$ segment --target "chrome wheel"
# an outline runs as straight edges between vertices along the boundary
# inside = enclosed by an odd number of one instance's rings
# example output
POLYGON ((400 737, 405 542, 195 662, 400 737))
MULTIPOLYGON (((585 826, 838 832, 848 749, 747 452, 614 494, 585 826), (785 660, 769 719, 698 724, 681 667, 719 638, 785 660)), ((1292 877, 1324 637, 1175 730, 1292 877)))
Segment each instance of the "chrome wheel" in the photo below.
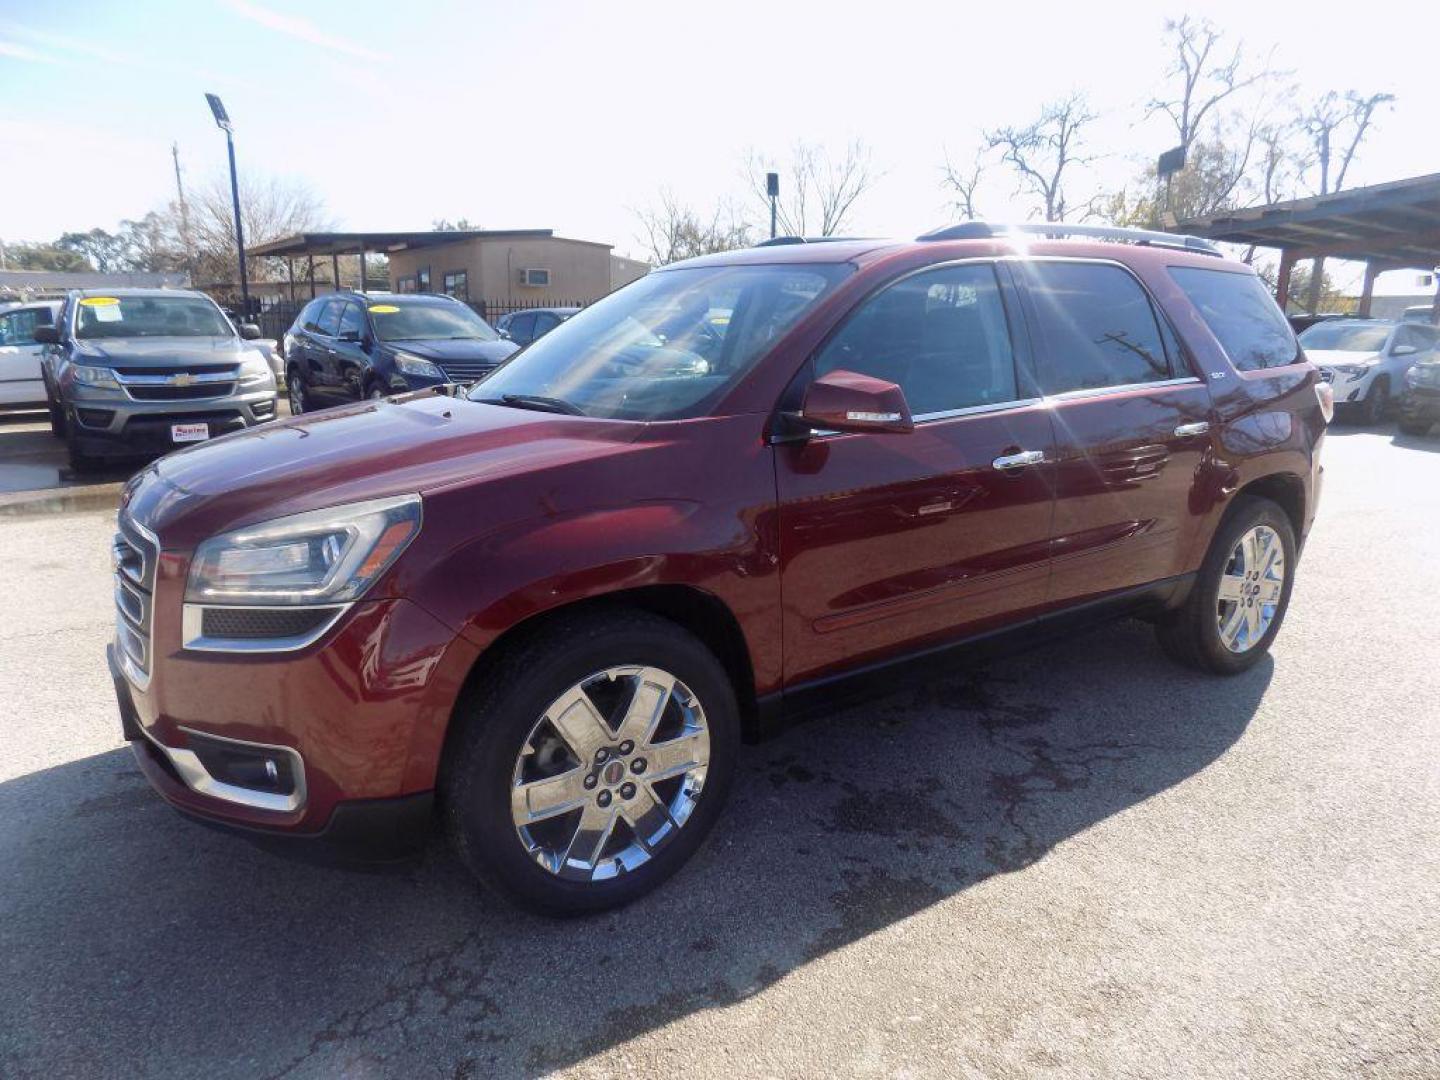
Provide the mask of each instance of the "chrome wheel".
POLYGON ((703 708, 691 690, 670 673, 654 667, 622 666, 602 670, 578 683, 555 699, 531 729, 517 757, 512 776, 511 815, 519 839, 538 864, 560 878, 582 881, 610 879, 644 864, 673 839, 692 814, 703 789, 710 756, 710 737, 703 708))
POLYGON ((1267 525, 1257 525, 1242 535, 1232 551, 1221 576, 1217 599, 1216 619, 1221 641, 1232 653, 1246 653, 1263 639, 1274 621, 1285 584, 1286 566, 1283 544, 1278 534, 1267 525))
POLYGON ((304 390, 297 377, 288 379, 287 392, 291 414, 297 416, 303 414, 305 405, 304 390))

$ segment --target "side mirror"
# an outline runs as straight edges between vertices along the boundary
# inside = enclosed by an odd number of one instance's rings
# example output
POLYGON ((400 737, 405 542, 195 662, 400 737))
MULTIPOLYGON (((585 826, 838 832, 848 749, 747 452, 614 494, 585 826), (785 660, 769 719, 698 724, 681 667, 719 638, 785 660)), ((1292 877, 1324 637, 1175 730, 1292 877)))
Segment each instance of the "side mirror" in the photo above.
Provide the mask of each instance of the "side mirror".
POLYGON ((1401 357, 1414 355, 1421 351, 1415 346, 1406 344, 1402 344, 1394 347, 1391 351, 1391 355, 1395 357, 1401 357))
POLYGON ((806 391, 800 417, 811 429, 845 432, 881 432, 904 433, 913 431, 914 423, 902 390, 895 383, 845 370, 835 370, 815 379, 806 391))
POLYGON ((33 338, 36 343, 44 344, 57 345, 60 343, 59 329, 54 326, 38 326, 33 331, 33 338))
POLYGON ((361 332, 354 330, 347 330, 339 333, 337 340, 347 343, 359 343, 362 338, 361 332))
POLYGON ((258 340, 261 336, 261 331, 258 325, 246 322, 248 323, 241 323, 238 328, 241 338, 245 340, 258 340))
POLYGON ((507 329, 501 328, 496 331, 500 339, 508 341, 513 340, 510 333, 507 329))

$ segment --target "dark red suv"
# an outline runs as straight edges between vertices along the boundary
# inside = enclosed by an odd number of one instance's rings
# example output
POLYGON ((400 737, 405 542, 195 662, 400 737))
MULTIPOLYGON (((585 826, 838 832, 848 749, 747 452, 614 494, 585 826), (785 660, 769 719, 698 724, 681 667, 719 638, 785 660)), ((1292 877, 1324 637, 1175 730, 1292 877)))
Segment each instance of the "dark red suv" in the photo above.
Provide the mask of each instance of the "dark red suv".
POLYGON ((263 837, 302 837, 394 855, 423 839, 437 810, 470 868, 507 896, 545 912, 595 911, 650 890, 691 856, 722 810, 742 739, 890 665, 939 660, 974 640, 1121 613, 1153 618, 1168 654, 1221 675, 1254 665, 1278 633, 1318 494, 1330 395, 1258 278, 1190 237, 1090 228, 1083 242, 971 223, 908 242, 779 243, 668 266, 580 312, 459 397, 432 392, 335 409, 237 434, 162 459, 127 485, 115 546, 117 631, 111 662, 126 732, 149 780, 181 811, 263 837))

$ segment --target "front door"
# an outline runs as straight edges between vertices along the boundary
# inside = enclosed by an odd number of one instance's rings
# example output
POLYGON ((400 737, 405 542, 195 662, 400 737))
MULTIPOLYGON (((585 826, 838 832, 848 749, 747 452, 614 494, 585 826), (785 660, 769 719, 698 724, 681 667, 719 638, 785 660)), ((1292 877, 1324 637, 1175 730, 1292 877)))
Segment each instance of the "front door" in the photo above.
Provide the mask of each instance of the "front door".
POLYGON ((1012 332, 1019 317, 1007 277, 993 262, 967 261, 929 269, 900 279, 863 303, 811 360, 809 378, 842 368, 900 384, 916 422, 913 433, 816 434, 804 442, 776 446, 784 625, 784 662, 787 685, 793 687, 867 660, 880 660, 1020 619, 1045 601, 1052 508, 1052 428, 1049 414, 1036 397, 1019 339, 1012 332))
POLYGON ((38 404, 46 401, 47 396, 40 368, 40 361, 44 346, 34 342, 34 332, 37 326, 48 326, 52 324, 51 309, 47 306, 17 309, 0 316, 0 405, 38 404))
POLYGON ((1064 606, 1184 573, 1206 503, 1196 491, 1211 442, 1211 403, 1208 388, 1192 369, 1178 339, 1131 272, 1115 263, 1035 258, 1018 264, 1034 326, 1038 376, 1052 411, 1056 434, 1056 500, 1050 604, 1064 606))

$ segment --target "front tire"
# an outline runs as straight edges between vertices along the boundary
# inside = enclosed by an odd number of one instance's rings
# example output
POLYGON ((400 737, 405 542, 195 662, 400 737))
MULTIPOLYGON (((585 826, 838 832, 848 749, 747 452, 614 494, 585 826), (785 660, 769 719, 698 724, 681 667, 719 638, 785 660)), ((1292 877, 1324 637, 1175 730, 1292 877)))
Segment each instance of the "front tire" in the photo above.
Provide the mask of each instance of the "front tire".
POLYGON ((719 816, 733 778, 741 737, 734 689, 716 656, 678 624, 644 612, 619 609, 558 618, 508 649, 466 693, 456 711, 458 730, 447 753, 444 788, 447 824, 460 858, 482 882, 517 905, 551 915, 572 916, 619 907, 657 887, 694 855, 719 816))
POLYGON ((302 414, 309 410, 310 406, 308 394, 304 381, 298 368, 291 365, 286 374, 286 382, 287 396, 292 416, 302 414))
POLYGON ((50 429, 53 436, 60 439, 65 439, 67 435, 66 415, 63 406, 51 396, 47 395, 47 406, 50 429))
POLYGON ((1382 377, 1375 380, 1362 402, 1361 409, 1361 422, 1368 426, 1373 426, 1382 422, 1388 408, 1390 395, 1388 381, 1382 377))
POLYGON ((1282 624, 1291 595, 1298 552, 1292 524, 1282 509, 1268 499, 1239 495, 1219 527, 1185 603, 1156 624, 1161 647, 1173 659, 1194 669, 1219 674, 1237 674, 1253 666, 1267 653, 1282 624))

